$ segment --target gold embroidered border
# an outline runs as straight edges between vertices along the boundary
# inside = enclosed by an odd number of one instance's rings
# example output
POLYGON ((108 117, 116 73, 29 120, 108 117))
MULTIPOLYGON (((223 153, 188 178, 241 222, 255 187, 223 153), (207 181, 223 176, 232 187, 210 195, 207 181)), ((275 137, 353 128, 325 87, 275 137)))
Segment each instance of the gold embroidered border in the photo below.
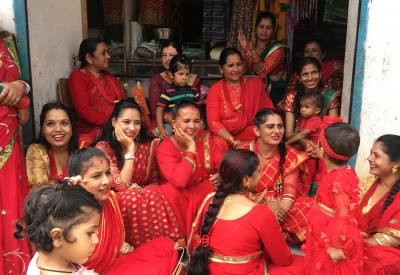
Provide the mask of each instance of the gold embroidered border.
POLYGON ((391 228, 385 227, 381 227, 383 228, 379 228, 375 231, 377 232, 389 235, 395 237, 400 238, 400 230, 398 230, 391 228))
POLYGON ((256 251, 258 252, 249 255, 239 256, 228 256, 220 254, 214 253, 209 257, 210 261, 221 263, 239 264, 243 264, 248 263, 253 260, 258 258, 264 253, 261 251, 256 251))
POLYGON ((11 154, 14 147, 14 142, 15 134, 11 139, 10 141, 0 153, 0 169, 4 166, 11 154))
POLYGON ((211 172, 210 152, 210 148, 209 139, 210 135, 209 133, 205 133, 204 140, 204 159, 205 167, 207 171, 211 172))
POLYGON ((315 205, 323 212, 329 216, 331 217, 335 217, 336 211, 333 209, 320 202, 317 202, 315 205))

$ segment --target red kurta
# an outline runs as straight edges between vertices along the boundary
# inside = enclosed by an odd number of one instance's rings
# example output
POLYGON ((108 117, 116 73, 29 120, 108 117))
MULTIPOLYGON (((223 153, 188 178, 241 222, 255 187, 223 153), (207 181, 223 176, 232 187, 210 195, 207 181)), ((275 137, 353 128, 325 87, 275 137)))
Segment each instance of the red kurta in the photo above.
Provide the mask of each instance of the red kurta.
POLYGON ((77 127, 78 134, 80 135, 80 140, 85 139, 85 145, 88 145, 94 142, 101 133, 102 128, 109 118, 116 102, 126 97, 125 93, 119 81, 111 74, 107 72, 102 73, 99 77, 95 77, 92 73, 84 69, 80 69, 72 72, 68 80, 68 89, 72 102, 74 108, 78 116, 77 127))
MULTIPOLYGON (((15 227, 16 220, 22 218, 23 214, 23 202, 29 191, 24 156, 19 135, 19 130, 16 112, 16 107, 0 106, 0 233, 0 250, 2 254, 0 258, 0 274, 25 274, 30 260, 30 248, 27 240, 16 240, 13 235, 15 227)), ((13 46, 13 37, 9 36, 0 40, 0 60, 2 64, 0 68, 0 81, 10 82, 18 80, 20 76, 16 60, 16 52, 12 51, 9 45, 13 46)))
POLYGON ((211 133, 217 135, 221 129, 225 129, 233 135, 237 139, 244 141, 254 140, 255 135, 253 129, 253 120, 256 113, 260 110, 266 108, 275 108, 270 98, 268 97, 264 82, 258 77, 248 77, 243 79, 240 86, 225 85, 225 80, 221 80, 214 84, 210 89, 206 100, 207 120, 211 133))
POLYGON ((309 224, 307 230, 306 244, 304 247, 306 255, 306 270, 307 274, 362 274, 363 264, 363 245, 361 236, 354 215, 354 209, 357 205, 359 196, 358 182, 358 178, 354 171, 350 166, 345 168, 335 169, 327 173, 322 179, 316 195, 316 201, 309 214, 309 224), (326 251, 328 247, 339 248, 343 250, 346 258, 336 263, 333 262, 326 251))
POLYGON ((218 137, 210 135, 208 132, 201 131, 196 138, 196 143, 197 157, 195 163, 195 170, 189 161, 183 157, 180 149, 171 138, 165 138, 160 145, 157 154, 157 158, 162 178, 167 184, 175 187, 175 190, 170 187, 169 194, 165 196, 170 202, 176 214, 180 228, 182 232, 187 232, 187 228, 190 228, 192 222, 199 205, 205 196, 215 189, 209 179, 211 174, 217 173, 224 153, 228 150, 225 142, 218 137))
MULTIPOLYGON (((213 253, 209 261, 210 274, 216 274, 220 275, 225 274, 264 274, 267 269, 266 263, 270 262, 275 265, 280 266, 287 266, 291 264, 291 252, 285 241, 275 217, 269 208, 263 205, 255 205, 248 213, 237 219, 231 220, 218 219, 209 233, 210 241, 210 247, 213 253)), ((204 216, 212 199, 211 195, 199 210, 193 229, 189 237, 188 242, 189 254, 192 255, 196 246, 204 216)))
MULTIPOLYGON (((400 193, 398 192, 395 196, 390 206, 386 210, 382 212, 383 206, 387 196, 383 196, 376 204, 371 207, 367 207, 369 200, 375 192, 379 184, 379 179, 375 180, 361 200, 355 211, 355 215, 364 238, 369 238, 376 233, 381 233, 398 238, 400 238, 400 193)), ((373 246, 364 243, 365 263, 365 270, 369 271, 372 274, 400 274, 400 247, 379 246, 381 245, 373 246)))
POLYGON ((167 238, 154 240, 127 254, 122 254, 119 252, 125 237, 125 232, 121 214, 116 196, 112 191, 109 198, 103 202, 103 208, 98 232, 99 242, 96 246, 94 251, 85 265, 89 269, 93 269, 97 272, 103 274, 114 274, 118 275, 125 274, 172 274, 177 262, 178 256, 173 244, 172 240, 167 238))

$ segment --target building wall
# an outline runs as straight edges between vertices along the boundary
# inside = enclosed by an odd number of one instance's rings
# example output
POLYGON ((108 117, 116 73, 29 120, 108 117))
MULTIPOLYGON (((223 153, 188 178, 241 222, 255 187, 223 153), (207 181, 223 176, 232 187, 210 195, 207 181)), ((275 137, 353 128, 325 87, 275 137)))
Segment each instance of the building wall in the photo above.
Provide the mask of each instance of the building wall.
POLYGON ((35 112, 36 130, 39 126, 39 115, 41 108, 46 102, 56 100, 56 87, 59 78, 67 78, 72 68, 72 56, 78 52, 79 46, 82 39, 82 29, 81 0, 56 1, 52 0, 27 0, 29 35, 30 56, 31 64, 33 99, 35 112))
POLYGON ((390 133, 400 135, 400 93, 399 89, 400 69, 400 37, 396 34, 398 23, 398 11, 400 7, 400 2, 393 0, 367 1, 361 0, 361 12, 358 32, 359 39, 358 44, 363 47, 363 52, 358 50, 356 57, 355 79, 353 87, 354 91, 362 91, 353 94, 352 119, 352 123, 359 128, 361 139, 361 143, 356 163, 356 169, 360 177, 368 175, 368 163, 366 160, 369 154, 373 141, 381 135, 390 133), (364 46, 362 43, 365 36, 364 46))

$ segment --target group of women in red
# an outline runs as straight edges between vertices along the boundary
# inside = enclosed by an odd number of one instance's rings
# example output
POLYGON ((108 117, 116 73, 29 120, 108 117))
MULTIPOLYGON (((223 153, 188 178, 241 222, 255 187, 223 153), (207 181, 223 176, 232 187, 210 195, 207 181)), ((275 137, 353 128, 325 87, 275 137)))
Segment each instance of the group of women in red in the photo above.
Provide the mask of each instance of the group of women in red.
MULTIPOLYGON (((81 68, 72 72, 67 85, 77 117, 70 109, 59 103, 46 103, 41 111, 39 139, 29 146, 26 156, 26 168, 19 142, 17 113, 23 114, 26 83, 19 81, 18 64, 6 42, 0 42, 0 75, 4 89, 0 97, 0 127, 8 127, 0 139, 0 182, 8 182, 7 191, 0 189, 2 241, 0 245, 4 256, 0 261, 0 271, 24 273, 31 254, 27 240, 14 240, 11 235, 13 224, 21 215, 23 198, 28 194, 28 187, 34 190, 66 176, 95 196, 102 206, 97 245, 84 266, 102 274, 289 274, 375 274, 398 274, 400 270, 400 198, 400 136, 386 134, 375 141, 368 159, 373 179, 359 181, 354 172, 347 164, 347 160, 357 152, 359 141, 358 133, 346 124, 326 119, 322 126, 318 145, 304 138, 299 145, 302 151, 284 143, 285 139, 294 133, 300 113, 300 99, 302 95, 316 91, 324 96, 320 116, 335 116, 339 114, 342 65, 339 61, 324 61, 324 52, 317 40, 306 43, 303 59, 293 76, 286 75, 285 47, 273 39, 276 23, 274 16, 263 12, 256 21, 255 41, 248 41, 239 33, 240 49, 227 48, 221 53, 219 64, 223 77, 209 89, 206 101, 206 122, 198 105, 189 101, 178 102, 172 112, 173 135, 163 139, 151 138, 143 123, 142 107, 134 100, 127 98, 119 81, 106 71, 110 57, 105 43, 96 39, 85 39, 80 47, 81 68), (310 185, 303 184, 310 177, 310 159, 317 156, 323 160, 319 170, 320 184, 315 197, 308 196, 310 185), (305 256, 293 255, 287 243, 304 244, 305 256), (87 182, 98 182, 95 188, 87 182), (246 70, 255 75, 245 76, 246 70), (82 163, 92 169, 83 169, 82 163), (289 85, 283 84, 289 78, 289 85)), ((170 41, 162 49, 163 72, 153 77, 150 89, 150 110, 154 110, 160 93, 173 81, 167 64, 181 49, 170 41)), ((189 84, 196 89, 200 89, 199 79, 195 76, 189 84)))

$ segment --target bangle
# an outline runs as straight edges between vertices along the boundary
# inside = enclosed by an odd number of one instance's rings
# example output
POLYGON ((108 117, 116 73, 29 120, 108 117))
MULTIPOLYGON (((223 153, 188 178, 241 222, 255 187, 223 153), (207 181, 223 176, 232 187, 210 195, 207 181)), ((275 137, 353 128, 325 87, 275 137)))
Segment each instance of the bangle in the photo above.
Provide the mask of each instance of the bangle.
POLYGON ((129 152, 125 154, 124 157, 125 160, 134 160, 135 158, 134 154, 133 154, 129 152))
POLYGON ((120 253, 125 254, 129 253, 129 252, 133 251, 130 244, 126 242, 122 242, 124 243, 122 244, 120 249, 120 253))
POLYGON ((184 151, 182 155, 183 157, 187 157, 194 161, 195 163, 197 160, 197 155, 194 153, 190 151, 184 151))

